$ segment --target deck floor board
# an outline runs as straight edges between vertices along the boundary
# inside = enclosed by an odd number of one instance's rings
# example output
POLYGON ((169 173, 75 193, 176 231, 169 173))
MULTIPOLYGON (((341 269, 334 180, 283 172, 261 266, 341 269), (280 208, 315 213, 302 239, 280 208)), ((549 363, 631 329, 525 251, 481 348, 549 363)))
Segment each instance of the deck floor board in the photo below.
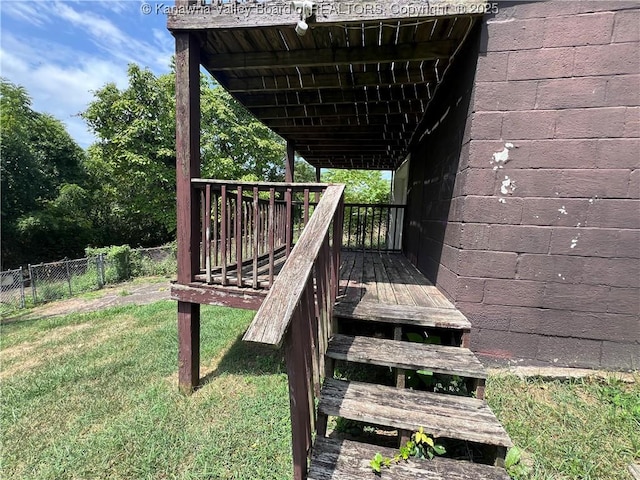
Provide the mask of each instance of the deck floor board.
POLYGON ((375 303, 443 308, 454 308, 453 304, 420 272, 400 253, 395 253, 368 251, 343 251, 341 262, 340 297, 338 301, 375 303))

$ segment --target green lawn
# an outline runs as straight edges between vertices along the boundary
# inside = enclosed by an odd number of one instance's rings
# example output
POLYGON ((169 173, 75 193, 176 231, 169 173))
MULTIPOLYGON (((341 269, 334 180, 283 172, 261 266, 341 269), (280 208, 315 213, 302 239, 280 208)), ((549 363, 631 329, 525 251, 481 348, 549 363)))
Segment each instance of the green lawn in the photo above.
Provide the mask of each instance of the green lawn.
POLYGON ((631 480, 626 467, 632 462, 640 462, 640 379, 636 376, 636 383, 625 383, 612 376, 610 380, 584 379, 565 381, 548 381, 537 378, 523 380, 513 376, 491 376, 487 384, 487 401, 504 425, 516 445, 525 451, 525 460, 530 466, 528 478, 542 480, 580 479, 585 480, 631 480))
POLYGON ((3 437, 1 479, 121 478, 126 479, 199 478, 282 479, 290 477, 290 431, 287 384, 281 357, 278 353, 251 348, 238 340, 251 320, 253 312, 212 307, 203 308, 202 333, 203 375, 207 375, 206 384, 194 395, 186 397, 177 392, 177 343, 175 302, 166 301, 146 306, 116 308, 94 313, 11 323, 2 326, 2 368, 0 374, 2 401, 0 427, 3 437))
MULTIPOLYGON (((20 319, 2 325, 0 359, 2 457, 0 467, 0 479, 171 479, 286 479, 291 477, 290 432, 287 386, 281 354, 242 343, 239 338, 253 317, 253 312, 213 307, 202 307, 202 371, 206 384, 192 396, 182 396, 177 389, 177 343, 175 302, 165 301, 150 305, 122 307, 92 313, 37 319, 20 319)), ((640 385, 609 381, 546 382, 541 380, 520 380, 512 376, 492 376, 487 385, 487 399, 515 441, 524 451, 533 479, 627 479, 626 466, 640 457, 640 385)))

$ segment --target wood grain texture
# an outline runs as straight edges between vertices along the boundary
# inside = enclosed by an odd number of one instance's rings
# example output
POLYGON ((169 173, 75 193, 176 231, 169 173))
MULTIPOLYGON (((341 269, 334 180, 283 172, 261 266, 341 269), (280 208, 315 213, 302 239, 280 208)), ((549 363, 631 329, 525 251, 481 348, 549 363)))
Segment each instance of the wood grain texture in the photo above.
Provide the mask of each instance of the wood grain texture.
MULTIPOLYGON (((315 0, 313 24, 324 25, 343 24, 347 22, 382 21, 397 21, 411 19, 484 13, 480 8, 486 2, 475 0, 431 0, 427 3, 410 0, 391 2, 384 0, 367 0, 366 5, 360 0, 342 4, 329 0, 315 0)), ((197 30, 211 28, 228 29, 254 27, 294 26, 300 18, 300 14, 290 7, 290 1, 276 0, 266 3, 269 8, 264 8, 263 2, 230 2, 219 5, 200 7, 196 5, 183 6, 167 11, 168 17, 167 26, 169 30, 197 30)))
POLYGON ((220 286, 206 285, 198 283, 187 284, 189 285, 172 284, 171 289, 171 298, 183 302, 223 306, 253 310, 258 310, 263 301, 266 296, 266 290, 240 289, 233 286, 220 286))
POLYGON ((383 46, 319 49, 315 49, 312 56, 306 51, 238 53, 211 55, 203 59, 206 68, 216 70, 252 70, 277 67, 299 67, 297 68, 324 66, 377 63, 383 63, 397 61, 425 61, 449 57, 453 52, 453 42, 445 40, 426 43, 420 45, 412 44, 399 44, 383 46))
POLYGON ((342 301, 335 306, 334 315, 340 318, 375 321, 383 323, 411 325, 415 326, 464 330, 471 328, 471 324, 463 314, 454 308, 427 307, 410 305, 391 305, 365 302, 353 303, 342 301))
POLYGON ((328 187, 316 208, 309 222, 292 251, 255 317, 243 339, 247 341, 262 343, 279 347, 282 343, 284 335, 288 328, 294 311, 299 302, 306 283, 310 276, 314 262, 343 196, 344 185, 334 185, 328 187))
POLYGON ((490 445, 510 447, 512 443, 507 433, 484 401, 473 398, 402 389, 386 386, 345 381, 326 378, 323 385, 318 410, 325 414, 374 424, 415 431, 422 427, 428 433, 437 438, 449 438, 476 442, 490 445))
POLYGON ((369 461, 377 452, 389 458, 396 454, 397 450, 346 440, 318 437, 314 443, 308 480, 414 480, 418 479, 427 480, 510 480, 509 476, 504 469, 463 461, 444 458, 435 458, 431 461, 414 459, 394 465, 390 469, 384 468, 379 476, 370 469, 369 461))
POLYGON ((411 370, 428 370, 438 373, 483 379, 487 377, 484 367, 470 350, 463 348, 424 344, 402 341, 365 337, 358 337, 336 334, 330 339, 327 354, 331 358, 353 362, 372 364, 411 370))

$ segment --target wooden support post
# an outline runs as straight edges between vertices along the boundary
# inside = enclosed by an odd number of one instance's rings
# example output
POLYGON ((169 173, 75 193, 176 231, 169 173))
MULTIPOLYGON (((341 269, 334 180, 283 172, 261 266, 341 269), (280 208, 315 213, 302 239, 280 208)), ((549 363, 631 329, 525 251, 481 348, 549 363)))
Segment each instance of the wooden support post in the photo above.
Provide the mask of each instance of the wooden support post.
MULTIPOLYGON (((200 231, 199 206, 198 198, 191 185, 191 179, 200 175, 200 51, 200 47, 196 36, 188 33, 175 33, 176 45, 176 138, 177 224, 178 267, 177 280, 179 284, 187 284, 191 282, 199 268, 200 231)), ((200 305, 178 301, 179 371, 179 388, 188 394, 199 384, 200 305)))
POLYGON ((288 377, 291 419, 292 437, 293 476, 294 480, 306 480, 308 452, 310 445, 310 427, 308 420, 310 416, 308 399, 309 391, 308 379, 304 377, 306 372, 304 353, 304 334, 298 312, 295 312, 289 331, 284 343, 285 359, 288 377))
MULTIPOLYGON (((291 251, 293 244, 293 227, 294 223, 293 204, 293 195, 290 188, 285 191, 286 213, 286 229, 287 227, 286 236, 286 255, 288 256, 291 251)), ((285 182, 293 183, 294 175, 295 145, 292 140, 287 141, 287 146, 285 164, 285 182)))
POLYGON ((288 139, 287 144, 285 164, 285 182, 290 183, 294 183, 294 172, 295 150, 295 145, 293 141, 289 140, 288 139))
MULTIPOLYGON (((315 179, 317 183, 320 183, 321 175, 321 169, 320 167, 316 167, 315 170, 315 179)), ((320 199, 320 192, 316 192, 315 195, 315 201, 316 205, 319 201, 320 199)))
POLYGON ((186 394, 190 394, 198 387, 199 381, 200 347, 200 305, 192 303, 178 301, 178 324, 179 346, 179 387, 180 391, 186 394))

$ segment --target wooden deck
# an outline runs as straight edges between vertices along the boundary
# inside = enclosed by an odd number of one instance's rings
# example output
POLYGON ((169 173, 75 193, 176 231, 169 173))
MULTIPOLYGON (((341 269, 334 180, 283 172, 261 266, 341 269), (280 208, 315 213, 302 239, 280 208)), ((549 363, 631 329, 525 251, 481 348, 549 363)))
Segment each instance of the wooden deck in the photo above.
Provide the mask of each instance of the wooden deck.
POLYGON ((362 302, 395 305, 455 309, 454 305, 420 272, 401 253, 362 251, 342 251, 341 256, 339 302, 354 303, 362 302))
MULTIPOLYGON (((337 300, 341 304, 359 304, 358 309, 369 310, 370 304, 385 305, 403 305, 403 315, 409 314, 415 317, 419 316, 421 307, 450 310, 452 319, 457 315, 454 305, 420 272, 399 252, 352 251, 343 250, 341 253, 339 294, 337 300)), ((205 273, 200 273, 195 276, 195 282, 180 286, 174 286, 172 293, 173 299, 200 303, 257 309, 269 290, 269 278, 268 266, 263 262, 259 262, 258 275, 258 289, 252 288, 252 264, 248 262, 242 269, 243 287, 237 288, 237 275, 235 267, 230 265, 226 273, 227 285, 222 286, 220 269, 214 269, 212 277, 216 284, 207 284, 205 273), (224 299, 228 292, 228 302, 224 299)), ((278 274, 284 263, 284 256, 281 251, 276 257, 274 273, 278 274)), ((392 316, 385 311, 387 318, 392 316)), ((432 319, 433 312, 429 312, 432 319)))

